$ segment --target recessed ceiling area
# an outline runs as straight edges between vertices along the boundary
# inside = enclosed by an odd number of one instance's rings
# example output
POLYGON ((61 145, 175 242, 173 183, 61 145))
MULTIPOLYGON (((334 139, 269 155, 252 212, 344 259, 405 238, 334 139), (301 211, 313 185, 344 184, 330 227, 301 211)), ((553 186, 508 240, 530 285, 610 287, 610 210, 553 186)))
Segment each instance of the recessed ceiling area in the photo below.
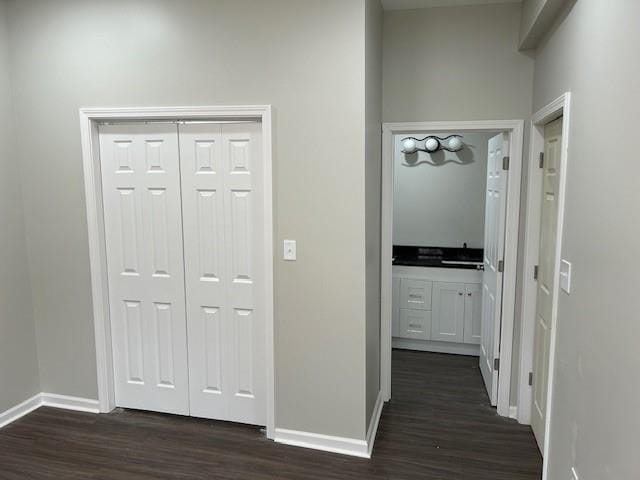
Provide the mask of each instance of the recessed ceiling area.
POLYGON ((499 3, 521 3, 522 0, 381 0, 382 5, 384 10, 395 10, 414 9, 434 7, 447 7, 469 5, 494 4, 499 3))

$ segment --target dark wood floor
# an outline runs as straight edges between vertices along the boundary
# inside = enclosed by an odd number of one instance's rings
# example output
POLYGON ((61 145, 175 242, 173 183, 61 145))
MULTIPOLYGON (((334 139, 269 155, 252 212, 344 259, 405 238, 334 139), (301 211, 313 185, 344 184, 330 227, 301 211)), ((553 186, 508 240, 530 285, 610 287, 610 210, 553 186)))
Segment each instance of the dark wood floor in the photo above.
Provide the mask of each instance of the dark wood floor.
POLYGON ((144 412, 119 410, 107 415, 94 415, 42 407, 0 431, 0 479, 227 479, 314 479, 539 480, 541 476, 541 459, 530 429, 498 416, 488 404, 475 358, 405 351, 393 351, 393 401, 384 408, 372 460, 367 460, 277 444, 265 439, 255 427, 144 412))

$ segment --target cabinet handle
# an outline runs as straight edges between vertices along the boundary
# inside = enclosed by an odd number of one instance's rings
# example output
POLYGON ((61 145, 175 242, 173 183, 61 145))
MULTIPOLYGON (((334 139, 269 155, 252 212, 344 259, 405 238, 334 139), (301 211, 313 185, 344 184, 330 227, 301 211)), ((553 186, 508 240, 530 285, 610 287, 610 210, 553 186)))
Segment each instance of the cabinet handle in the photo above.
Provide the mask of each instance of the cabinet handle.
POLYGON ((463 294, 463 292, 458 292, 458 295, 462 296, 463 294))
POLYGON ((469 292, 468 291, 467 296, 472 296, 472 294, 473 293, 469 292))

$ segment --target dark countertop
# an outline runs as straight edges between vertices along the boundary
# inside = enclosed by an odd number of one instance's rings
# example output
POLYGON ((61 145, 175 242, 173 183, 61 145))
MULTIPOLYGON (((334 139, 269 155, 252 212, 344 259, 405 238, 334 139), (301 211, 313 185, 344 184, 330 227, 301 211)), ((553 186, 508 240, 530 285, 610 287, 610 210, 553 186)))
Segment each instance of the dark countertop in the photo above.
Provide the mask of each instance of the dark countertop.
POLYGON ((483 269, 483 249, 471 248, 435 247, 409 246, 405 246, 393 245, 393 265, 446 268, 475 269, 479 270, 483 269))

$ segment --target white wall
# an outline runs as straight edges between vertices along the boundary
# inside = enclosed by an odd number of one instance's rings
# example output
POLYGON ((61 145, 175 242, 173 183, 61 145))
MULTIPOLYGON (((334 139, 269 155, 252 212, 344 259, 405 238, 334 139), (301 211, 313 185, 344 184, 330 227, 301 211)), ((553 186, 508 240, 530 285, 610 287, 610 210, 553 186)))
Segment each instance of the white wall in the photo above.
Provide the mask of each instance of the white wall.
POLYGON ((0 0, 0 218, 2 222, 0 229, 0 413, 40 392, 36 351, 36 344, 28 274, 25 233, 20 185, 19 162, 15 154, 13 141, 11 89, 9 74, 9 55, 6 17, 6 2, 0 0))
POLYGON ((372 415, 380 388, 380 335, 381 319, 380 315, 381 247, 381 133, 382 111, 382 10, 379 0, 367 0, 365 14, 365 120, 366 124, 365 139, 365 206, 366 228, 365 237, 366 271, 366 423, 368 425, 372 415))
MULTIPOLYGON (((518 52, 521 9, 520 4, 497 4, 460 7, 436 8, 385 12, 383 35, 383 122, 500 119, 528 119, 531 114, 533 79, 533 60, 531 52, 518 52)), ((517 404, 517 392, 520 319, 517 315, 514 322, 513 373, 510 404, 517 404)), ((516 312, 520 311, 521 298, 516 298, 516 312)), ((523 261, 521 251, 518 260, 519 271, 523 261)), ((521 242, 524 222, 523 215, 520 230, 521 242)), ((520 197, 526 198, 525 188, 520 197)), ((528 140, 525 135, 525 153, 528 140)))
POLYGON ((640 3, 634 0, 579 0, 537 52, 535 70, 534 109, 539 109, 567 90, 572 92, 571 130, 569 134, 569 157, 562 257, 573 263, 572 294, 560 293, 558 320, 554 400, 551 416, 550 480, 569 478, 570 467, 575 466, 581 479, 630 480, 640 478, 639 431, 640 369, 638 279, 640 260, 635 251, 640 232, 640 165, 637 152, 638 109, 640 105, 640 58, 638 54, 640 3))
POLYGON ((402 139, 409 135, 395 135, 394 140, 395 147, 394 164, 394 190, 393 241, 396 245, 460 247, 466 242, 470 248, 482 248, 484 243, 484 220, 486 188, 488 141, 495 133, 465 133, 453 132, 430 132, 442 138, 452 134, 459 134, 463 136, 464 148, 458 152, 439 151, 432 154, 421 152, 407 155, 402 152, 402 139))
POLYGON ((22 163, 26 220, 41 378, 44 391, 93 398, 97 395, 86 225, 78 117, 79 106, 273 104, 275 109, 274 200, 275 204, 276 380, 276 427, 362 439, 365 434, 366 329, 365 324, 365 147, 364 82, 365 20, 364 1, 325 0, 321 2, 288 0, 193 0, 185 3, 168 0, 34 0, 30 1, 10 0, 10 13, 15 89, 18 160, 22 163), (298 261, 281 262, 282 238, 298 239, 298 261))

